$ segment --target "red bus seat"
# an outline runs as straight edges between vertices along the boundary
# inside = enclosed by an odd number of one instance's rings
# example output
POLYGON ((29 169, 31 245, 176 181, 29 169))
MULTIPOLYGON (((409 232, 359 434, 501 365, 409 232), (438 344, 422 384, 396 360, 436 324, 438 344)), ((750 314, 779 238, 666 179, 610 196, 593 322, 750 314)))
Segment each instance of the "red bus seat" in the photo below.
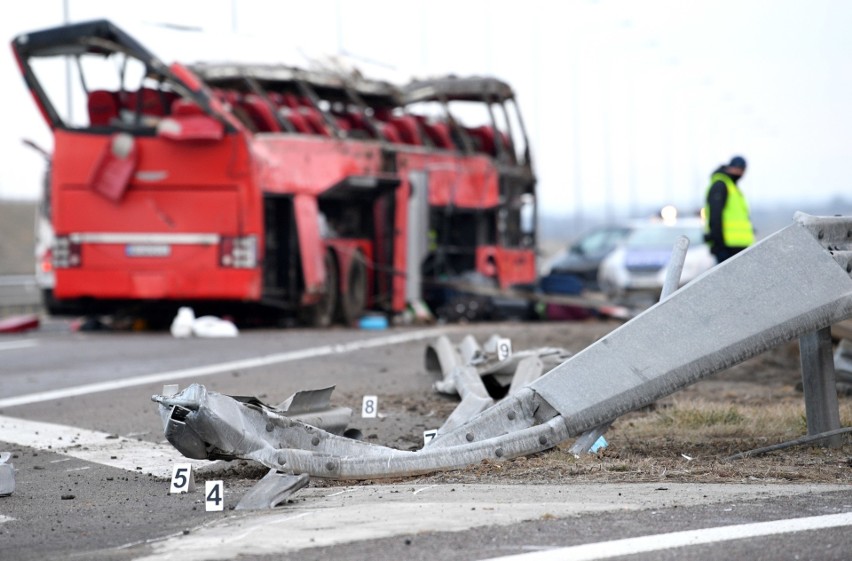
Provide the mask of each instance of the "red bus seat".
POLYGON ((178 116, 195 115, 204 114, 203 110, 196 102, 183 98, 179 98, 174 101, 171 108, 172 114, 178 116))
POLYGON ((466 129, 468 133, 473 140, 477 151, 491 155, 496 157, 496 148, 494 131, 492 127, 488 126, 481 126, 472 128, 466 129))
POLYGON ((424 132, 436 147, 446 149, 453 149, 455 148, 450 131, 450 125, 445 122, 432 122, 424 121, 422 123, 424 132))
POLYGON ((275 116, 267 103, 261 98, 254 94, 248 94, 243 97, 241 105, 253 122, 258 132, 281 132, 281 127, 275 116))
POLYGON ((395 128, 403 143, 413 145, 422 145, 422 139, 421 139, 417 121, 413 116, 407 115, 396 117, 391 117, 389 121, 395 128))
POLYGON ((305 118, 313 132, 315 134, 326 136, 330 136, 331 134, 319 110, 315 108, 309 99, 305 97, 302 97, 297 99, 299 105, 298 110, 305 118))
POLYGON ((380 127, 383 137, 388 141, 394 143, 402 143, 402 139, 393 124, 389 123, 381 123, 380 127))
POLYGON ((87 105, 89 116, 90 126, 108 126, 112 120, 118 117, 119 109, 117 97, 114 92, 103 90, 95 90, 88 93, 87 105))
POLYGON ((121 97, 122 99, 122 108, 135 113, 139 108, 141 114, 152 116, 163 116, 167 115, 172 102, 176 99, 177 95, 171 92, 165 92, 149 88, 140 88, 140 90, 133 92, 124 92, 121 97), (141 97, 141 108, 138 107, 141 97))

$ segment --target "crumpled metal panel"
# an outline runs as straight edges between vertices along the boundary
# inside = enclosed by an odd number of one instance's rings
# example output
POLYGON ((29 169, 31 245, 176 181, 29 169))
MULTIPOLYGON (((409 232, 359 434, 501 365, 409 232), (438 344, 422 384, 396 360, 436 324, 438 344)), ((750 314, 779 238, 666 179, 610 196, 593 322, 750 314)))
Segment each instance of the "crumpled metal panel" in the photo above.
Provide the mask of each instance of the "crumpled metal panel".
POLYGON ((236 506, 235 510, 271 509, 280 505, 296 492, 306 486, 309 482, 309 476, 305 474, 295 475, 284 473, 272 469, 244 495, 236 506))

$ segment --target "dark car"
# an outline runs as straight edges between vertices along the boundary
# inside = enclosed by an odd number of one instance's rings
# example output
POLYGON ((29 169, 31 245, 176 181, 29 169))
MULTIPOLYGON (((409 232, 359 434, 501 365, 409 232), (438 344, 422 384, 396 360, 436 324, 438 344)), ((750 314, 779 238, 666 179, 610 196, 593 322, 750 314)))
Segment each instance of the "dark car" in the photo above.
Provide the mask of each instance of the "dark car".
POLYGON ((604 226, 593 229, 579 238, 572 244, 549 259, 544 265, 541 272, 543 276, 557 276, 573 275, 577 277, 584 288, 588 290, 599 290, 597 278, 600 265, 603 259, 619 246, 619 245, 634 229, 633 225, 618 225, 614 226, 604 226))

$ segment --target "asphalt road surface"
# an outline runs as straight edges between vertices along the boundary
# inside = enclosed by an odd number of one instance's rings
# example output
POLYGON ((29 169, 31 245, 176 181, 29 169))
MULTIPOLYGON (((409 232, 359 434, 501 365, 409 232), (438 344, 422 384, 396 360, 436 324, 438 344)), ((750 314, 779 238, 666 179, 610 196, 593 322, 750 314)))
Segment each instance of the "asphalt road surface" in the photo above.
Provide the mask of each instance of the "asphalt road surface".
POLYGON ((518 559, 849 559, 852 546, 852 490, 843 486, 740 483, 731 485, 657 484, 580 485, 567 481, 562 485, 434 485, 416 478, 347 486, 313 483, 272 511, 236 511, 232 508, 266 470, 239 463, 195 461, 197 490, 187 494, 168 493, 173 464, 187 461, 164 440, 156 405, 149 399, 167 384, 202 383, 213 390, 232 395, 253 395, 274 404, 296 391, 336 385, 333 403, 355 409, 351 425, 381 444, 409 449, 417 446, 418 431, 440 423, 408 402, 431 391, 432 380, 423 367, 424 345, 443 332, 455 339, 470 331, 483 341, 490 334, 544 341, 552 327, 546 324, 485 324, 459 327, 401 328, 382 331, 281 329, 244 331, 236 339, 175 339, 165 332, 73 332, 62 322, 50 323, 37 332, 0 337, 0 451, 12 452, 16 475, 16 492, 0 499, 0 560, 148 559, 152 560, 261 559, 518 559), (204 481, 223 481, 224 510, 210 513, 204 507, 204 481), (374 420, 359 417, 363 395, 378 395, 380 416, 374 420))

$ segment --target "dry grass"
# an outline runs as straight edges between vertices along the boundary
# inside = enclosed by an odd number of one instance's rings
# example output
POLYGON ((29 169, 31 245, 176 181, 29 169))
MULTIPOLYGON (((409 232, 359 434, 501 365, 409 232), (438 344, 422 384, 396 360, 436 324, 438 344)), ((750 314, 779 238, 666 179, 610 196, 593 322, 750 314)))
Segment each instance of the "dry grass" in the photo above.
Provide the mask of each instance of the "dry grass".
MULTIPOLYGON (((852 483, 852 443, 847 435, 843 448, 796 447, 742 460, 725 461, 732 454, 795 439, 807 433, 802 400, 791 398, 763 405, 733 405, 706 400, 675 400, 659 404, 654 411, 632 413, 618 420, 606 435, 608 447, 595 454, 576 458, 568 452, 570 442, 545 453, 504 462, 485 462, 467 469, 433 476, 438 481, 512 483, 607 482, 794 482, 852 483)), ((841 422, 844 427, 852 424, 852 400, 841 401, 841 422)))

